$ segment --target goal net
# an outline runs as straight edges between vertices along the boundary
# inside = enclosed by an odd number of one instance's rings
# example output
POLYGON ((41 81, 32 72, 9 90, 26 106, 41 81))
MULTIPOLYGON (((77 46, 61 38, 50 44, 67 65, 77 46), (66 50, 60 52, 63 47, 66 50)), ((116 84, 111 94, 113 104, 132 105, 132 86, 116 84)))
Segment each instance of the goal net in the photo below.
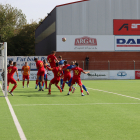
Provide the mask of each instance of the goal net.
POLYGON ((7 96, 7 42, 3 42, 5 43, 0 43, 0 91, 1 89, 4 94, 4 96, 7 96))

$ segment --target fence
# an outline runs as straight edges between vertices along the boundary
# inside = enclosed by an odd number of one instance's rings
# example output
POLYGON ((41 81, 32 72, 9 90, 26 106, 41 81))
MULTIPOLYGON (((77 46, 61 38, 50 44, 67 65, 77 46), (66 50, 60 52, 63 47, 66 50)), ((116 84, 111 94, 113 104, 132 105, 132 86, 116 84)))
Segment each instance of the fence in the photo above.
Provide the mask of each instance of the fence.
POLYGON ((78 62, 80 67, 84 69, 85 70, 140 70, 140 61, 134 61, 136 60, 130 61, 113 61, 107 60, 109 61, 89 61, 89 63, 87 63, 84 61, 80 61, 78 62))

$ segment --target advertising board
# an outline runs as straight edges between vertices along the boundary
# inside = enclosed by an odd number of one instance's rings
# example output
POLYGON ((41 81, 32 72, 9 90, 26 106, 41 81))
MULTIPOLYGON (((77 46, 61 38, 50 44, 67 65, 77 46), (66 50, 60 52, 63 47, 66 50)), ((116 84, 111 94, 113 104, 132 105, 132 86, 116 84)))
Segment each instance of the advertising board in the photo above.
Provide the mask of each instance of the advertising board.
POLYGON ((114 36, 112 35, 57 35, 57 51, 59 51, 64 52, 62 51, 71 52, 89 52, 106 51, 114 51, 114 36), (64 42, 63 43, 62 38, 66 37, 66 41, 64 42))
POLYGON ((127 51, 136 51, 140 50, 140 36, 115 36, 115 50, 122 51, 122 50, 127 51))
POLYGON ((13 62, 17 62, 17 67, 19 70, 23 68, 21 67, 26 63, 24 62, 28 62, 28 66, 29 65, 31 70, 37 69, 36 68, 36 63, 34 62, 34 58, 38 58, 38 60, 42 60, 43 62, 44 59, 47 60, 47 56, 8 56, 7 59, 7 64, 9 64, 9 60, 12 60, 13 62))
MULTIPOLYGON (((35 81, 37 77, 37 71, 30 71, 30 79, 31 81, 35 81)), ((53 73, 54 72, 50 71, 48 73, 48 80, 51 80, 54 76, 53 77, 53 73)), ((22 76, 21 71, 18 71, 19 75, 19 79, 22 80, 22 76)), ((14 79, 17 80, 17 76, 15 72, 14 77, 14 79)), ((22 84, 22 83, 21 82, 21 84, 22 84)))
POLYGON ((140 20, 127 20, 119 19, 121 20, 117 19, 115 19, 113 20, 114 28, 114 35, 140 35, 140 20))
MULTIPOLYGON (((90 70, 90 73, 88 74, 83 74, 81 75, 81 79, 89 80, 96 79, 96 80, 101 79, 109 79, 109 71, 108 70, 104 71, 106 70, 90 70)), ((85 71, 87 71, 86 69, 85 71)))
POLYGON ((134 70, 119 70, 121 71, 117 70, 110 70, 110 78, 108 79, 135 79, 135 74, 134 70))
POLYGON ((140 79, 140 71, 135 71, 135 79, 140 79))

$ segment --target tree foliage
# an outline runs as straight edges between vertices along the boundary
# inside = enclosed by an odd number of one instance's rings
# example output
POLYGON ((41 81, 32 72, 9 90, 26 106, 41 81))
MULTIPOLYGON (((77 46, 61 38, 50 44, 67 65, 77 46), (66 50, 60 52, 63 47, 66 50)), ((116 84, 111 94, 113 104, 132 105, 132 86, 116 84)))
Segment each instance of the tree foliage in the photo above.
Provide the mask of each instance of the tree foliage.
POLYGON ((12 37, 8 40, 8 55, 15 56, 22 56, 20 55, 24 56, 29 55, 27 56, 31 55, 35 55, 35 37, 34 32, 36 28, 38 25, 38 23, 34 22, 33 23, 24 25, 18 32, 18 34, 12 37))
POLYGON ((7 42, 8 44, 8 56, 20 56, 35 55, 35 30, 37 27, 42 21, 42 18, 38 23, 32 21, 32 23, 31 24, 27 24, 26 18, 25 14, 22 13, 22 11, 8 4, 4 5, 0 4, 0 42, 7 42))
POLYGON ((22 11, 8 4, 4 5, 0 4, 0 35, 1 39, 0 41, 6 41, 16 33, 16 29, 17 30, 23 27, 24 24, 25 26, 26 22, 26 17, 22 12, 22 11))

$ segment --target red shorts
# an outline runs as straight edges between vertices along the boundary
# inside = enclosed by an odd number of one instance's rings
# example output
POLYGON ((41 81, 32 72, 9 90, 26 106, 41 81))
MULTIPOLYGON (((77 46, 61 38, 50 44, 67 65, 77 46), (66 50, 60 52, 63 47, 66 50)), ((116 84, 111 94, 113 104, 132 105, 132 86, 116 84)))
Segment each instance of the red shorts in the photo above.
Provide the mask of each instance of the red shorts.
POLYGON ((28 81, 29 79, 29 75, 23 75, 23 80, 27 79, 28 81))
POLYGON ((50 82, 53 84, 58 84, 60 80, 60 79, 53 78, 50 82))
POLYGON ((64 75, 63 81, 67 81, 68 79, 68 82, 71 78, 71 75, 64 75))
POLYGON ((12 77, 8 77, 7 81, 9 82, 7 83, 16 84, 17 83, 15 79, 12 77))
POLYGON ((73 79, 72 77, 72 84, 73 84, 77 83, 80 87, 82 84, 81 79, 73 79))
POLYGON ((51 68, 56 67, 56 63, 50 63, 51 68))
POLYGON ((45 72, 46 71, 38 71, 37 75, 40 76, 44 76, 45 72))

